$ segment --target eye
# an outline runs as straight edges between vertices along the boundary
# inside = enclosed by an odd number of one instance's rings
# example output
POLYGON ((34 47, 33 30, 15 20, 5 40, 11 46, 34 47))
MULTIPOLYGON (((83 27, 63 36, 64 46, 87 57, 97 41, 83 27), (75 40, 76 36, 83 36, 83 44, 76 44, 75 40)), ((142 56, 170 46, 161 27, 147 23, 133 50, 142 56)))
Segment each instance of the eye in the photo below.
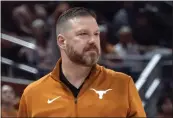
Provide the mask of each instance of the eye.
POLYGON ((98 36, 99 36, 100 33, 96 33, 93 35, 98 36))
POLYGON ((85 33, 81 33, 78 35, 85 36, 83 35, 88 35, 88 34, 84 32, 85 33))

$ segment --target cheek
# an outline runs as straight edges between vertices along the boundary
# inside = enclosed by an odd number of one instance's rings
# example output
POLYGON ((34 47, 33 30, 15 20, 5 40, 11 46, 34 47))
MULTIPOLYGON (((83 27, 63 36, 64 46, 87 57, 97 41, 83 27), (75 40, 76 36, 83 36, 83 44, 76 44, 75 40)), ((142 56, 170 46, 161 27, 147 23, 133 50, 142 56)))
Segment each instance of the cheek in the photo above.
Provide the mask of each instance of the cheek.
POLYGON ((85 41, 78 41, 74 42, 73 46, 76 51, 77 49, 77 52, 83 52, 84 49, 86 45, 85 41))
POLYGON ((99 44, 100 46, 100 38, 98 38, 96 42, 98 46, 99 44))
POLYGON ((67 44, 67 48, 65 49, 69 50, 67 51, 72 53, 73 52, 81 53, 83 50, 81 47, 81 45, 77 43, 70 43, 72 44, 67 44))
POLYGON ((101 47, 100 46, 100 40, 98 40, 97 42, 97 46, 100 50, 101 47))

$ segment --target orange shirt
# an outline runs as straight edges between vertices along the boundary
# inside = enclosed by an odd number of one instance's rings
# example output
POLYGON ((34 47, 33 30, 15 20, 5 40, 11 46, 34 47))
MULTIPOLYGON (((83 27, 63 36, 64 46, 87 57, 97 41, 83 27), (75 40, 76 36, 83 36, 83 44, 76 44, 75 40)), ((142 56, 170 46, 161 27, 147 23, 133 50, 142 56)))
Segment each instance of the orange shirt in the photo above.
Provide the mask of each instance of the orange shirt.
POLYGON ((133 81, 131 77, 125 74, 108 69, 101 66, 97 65, 93 68, 90 77, 86 81, 80 91, 78 95, 77 99, 75 99, 71 91, 59 79, 60 75, 59 74, 61 58, 57 63, 57 64, 53 71, 48 74, 40 79, 32 83, 25 89, 20 101, 18 117, 146 117, 145 111, 144 111, 141 100, 138 93, 133 81))

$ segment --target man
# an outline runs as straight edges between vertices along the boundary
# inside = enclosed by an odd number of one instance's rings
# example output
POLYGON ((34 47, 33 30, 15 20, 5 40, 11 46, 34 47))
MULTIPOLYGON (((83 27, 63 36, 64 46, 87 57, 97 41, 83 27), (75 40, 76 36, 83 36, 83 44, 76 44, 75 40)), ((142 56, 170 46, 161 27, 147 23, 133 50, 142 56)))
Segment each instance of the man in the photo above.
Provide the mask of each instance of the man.
POLYGON ((131 77, 122 73, 112 71, 96 64, 98 60, 101 53, 100 48, 99 28, 96 21, 96 17, 94 13, 84 8, 72 8, 67 11, 60 16, 57 22, 57 42, 59 46, 61 54, 61 58, 57 63, 53 71, 48 74, 35 82, 31 84, 25 89, 20 102, 20 106, 18 116, 21 117, 144 117, 146 116, 139 96, 131 77))
POLYGON ((3 85, 2 88, 2 117, 16 117, 17 115, 17 110, 15 108, 15 104, 17 103, 17 99, 15 95, 15 93, 12 87, 8 85, 3 85))

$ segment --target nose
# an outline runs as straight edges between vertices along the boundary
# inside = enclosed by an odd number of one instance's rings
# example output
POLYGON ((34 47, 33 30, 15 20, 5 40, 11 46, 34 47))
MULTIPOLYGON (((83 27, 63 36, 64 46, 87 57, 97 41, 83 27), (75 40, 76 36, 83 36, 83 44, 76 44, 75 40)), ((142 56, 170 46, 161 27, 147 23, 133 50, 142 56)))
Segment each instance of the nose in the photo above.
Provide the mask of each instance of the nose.
POLYGON ((89 44, 91 44, 95 43, 96 40, 94 36, 92 36, 89 41, 89 44))

